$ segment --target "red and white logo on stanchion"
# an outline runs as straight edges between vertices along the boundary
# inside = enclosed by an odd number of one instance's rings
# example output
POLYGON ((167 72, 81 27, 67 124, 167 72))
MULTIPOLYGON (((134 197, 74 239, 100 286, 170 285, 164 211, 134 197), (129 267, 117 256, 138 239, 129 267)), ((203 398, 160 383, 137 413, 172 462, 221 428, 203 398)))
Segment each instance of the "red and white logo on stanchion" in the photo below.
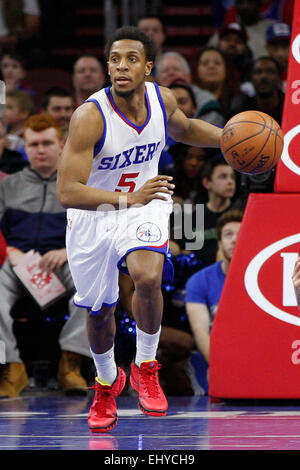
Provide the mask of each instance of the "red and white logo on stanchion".
POLYGON ((282 251, 286 248, 300 242, 300 233, 298 233, 279 240, 260 251, 250 262, 245 272, 244 282, 247 293, 255 304, 266 313, 284 322, 300 326, 300 313, 297 308, 295 313, 281 307, 297 307, 297 303, 292 281, 292 275, 295 263, 299 255, 299 251, 282 251), (270 290, 270 279, 274 281, 270 290), (270 276, 272 270, 274 274, 270 276))

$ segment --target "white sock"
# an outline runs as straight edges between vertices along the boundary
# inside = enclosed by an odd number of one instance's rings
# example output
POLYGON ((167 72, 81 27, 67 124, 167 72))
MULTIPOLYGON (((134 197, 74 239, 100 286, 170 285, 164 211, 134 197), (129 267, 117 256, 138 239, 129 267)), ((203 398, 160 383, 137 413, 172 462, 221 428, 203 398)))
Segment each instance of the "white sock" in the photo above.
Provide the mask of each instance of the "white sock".
POLYGON ((97 375, 96 379, 103 385, 112 385, 115 380, 117 376, 117 369, 114 356, 114 344, 111 349, 106 352, 102 354, 96 354, 90 349, 97 371, 97 375))
POLYGON ((136 327, 136 353, 135 364, 139 367, 142 362, 148 361, 155 360, 157 350, 158 346, 161 329, 161 326, 156 334, 149 334, 143 331, 136 327))

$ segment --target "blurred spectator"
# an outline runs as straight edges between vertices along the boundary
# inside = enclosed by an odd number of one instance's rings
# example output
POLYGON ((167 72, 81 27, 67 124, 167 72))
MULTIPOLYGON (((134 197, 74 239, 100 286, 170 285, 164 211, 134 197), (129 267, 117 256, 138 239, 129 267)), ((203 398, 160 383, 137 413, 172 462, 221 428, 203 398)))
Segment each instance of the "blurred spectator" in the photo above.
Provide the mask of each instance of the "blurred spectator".
POLYGON ((196 116, 197 106, 195 95, 191 87, 187 85, 178 83, 174 83, 169 86, 176 98, 178 106, 184 113, 188 118, 192 118, 196 116))
MULTIPOLYGON (((229 117, 243 111, 252 110, 258 110, 266 113, 272 116, 280 126, 283 111, 284 99, 284 94, 281 90, 280 71, 279 64, 271 56, 266 56, 255 61, 251 73, 251 77, 255 92, 255 97, 250 97, 242 93, 234 99, 229 117)), ((276 172, 276 167, 261 174, 255 175, 250 175, 237 173, 238 190, 236 196, 235 207, 244 210, 250 193, 270 193, 274 192, 274 184, 276 172)))
MULTIPOLYGON (((147 35, 148 35, 153 42, 156 48, 157 53, 156 54, 156 62, 160 56, 163 52, 163 45, 165 41, 166 37, 164 26, 162 19, 156 16, 144 16, 139 19, 137 26, 140 29, 147 35)), ((156 77, 156 67, 154 64, 151 74, 156 77)))
POLYGON ((274 58, 278 63, 280 67, 281 73, 281 81, 282 85, 281 88, 283 92, 285 92, 288 67, 289 52, 291 36, 291 28, 289 24, 283 23, 276 23, 268 27, 266 34, 267 48, 269 55, 274 58))
POLYGON ((26 91, 8 91, 6 94, 6 101, 3 112, 3 117, 8 127, 8 132, 6 138, 5 146, 12 150, 18 150, 22 148, 24 144, 23 134, 24 132, 24 125, 29 116, 33 114, 35 110, 35 104, 33 98, 26 91))
POLYGON ((4 179, 4 178, 8 176, 8 175, 0 170, 0 181, 4 179))
POLYGON ((191 83, 192 79, 192 75, 190 67, 185 58, 180 54, 176 52, 166 52, 161 55, 156 64, 156 77, 159 84, 167 87, 173 84, 185 84, 191 87, 195 96, 197 107, 196 114, 199 118, 216 125, 224 125, 224 119, 219 105, 214 96, 209 92, 201 89, 197 86, 191 83))
POLYGON ((56 169, 62 146, 62 135, 61 128, 51 116, 43 114, 33 116, 27 121, 24 134, 26 151, 30 162, 30 167, 24 168, 20 173, 8 176, 0 184, 0 218, 2 232, 8 245, 7 252, 7 259, 0 272, 0 337, 6 347, 6 362, 0 382, 0 396, 16 397, 29 381, 25 366, 21 359, 13 329, 12 309, 16 302, 26 296, 25 291, 15 274, 12 268, 25 253, 33 249, 42 255, 40 266, 44 271, 56 273, 67 288, 69 296, 69 317, 60 333, 59 343, 62 351, 58 369, 58 380, 65 393, 86 393, 87 384, 80 372, 80 363, 83 359, 83 355, 90 357, 85 320, 80 309, 74 306, 72 299, 74 287, 68 264, 65 246, 66 212, 60 204, 56 196, 56 169))
POLYGON ((207 198, 207 190, 203 187, 201 179, 201 171, 205 163, 208 159, 208 151, 203 148, 194 147, 181 144, 176 144, 181 146, 181 155, 176 162, 176 166, 173 175, 175 187, 173 198, 174 201, 183 204, 195 204, 196 202, 200 203, 206 202, 207 198))
MULTIPOLYGON (((261 17, 260 8, 262 3, 261 0, 235 0, 235 4, 237 12, 237 20, 232 19, 231 21, 236 21, 242 25, 243 25, 247 32, 248 38, 248 45, 253 55, 254 59, 267 54, 266 45, 266 31, 269 26, 275 22, 275 20, 261 17)), ((208 41, 208 45, 217 45, 219 41, 219 34, 215 33, 208 41)))
POLYGON ((248 46, 248 37, 245 28, 237 23, 230 23, 229 25, 222 28, 219 34, 219 42, 218 46, 225 56, 228 64, 228 69, 233 81, 237 84, 242 84, 249 79, 249 69, 253 61, 253 56, 251 51, 248 46))
POLYGON ((284 94, 281 90, 280 69, 278 62, 270 56, 266 56, 256 60, 253 65, 251 72, 251 78, 255 91, 255 97, 250 97, 243 93, 239 94, 233 101, 230 116, 246 110, 259 110, 272 116, 280 125, 281 123, 284 101, 284 94))
POLYGON ((1 60, 1 69, 2 77, 5 82, 6 87, 6 91, 14 91, 19 90, 26 91, 35 97, 35 93, 26 83, 26 74, 27 76, 26 63, 24 57, 17 52, 13 51, 11 52, 6 52, 2 55, 1 60))
POLYGON ((41 111, 46 113, 53 117, 57 121, 61 127, 63 132, 63 139, 65 142, 67 138, 70 120, 74 109, 73 97, 71 93, 62 88, 58 87, 54 87, 49 89, 42 98, 42 102, 41 104, 42 108, 41 111))
POLYGON ((227 67, 226 58, 220 49, 213 46, 207 46, 200 51, 197 69, 197 80, 200 87, 212 93, 218 101, 221 107, 223 115, 226 117, 227 112, 230 107, 233 97, 239 93, 239 83, 230 80, 231 75, 230 70, 227 74, 227 67))
MULTIPOLYGON (((159 165, 159 171, 163 171, 174 174, 173 173, 176 169, 177 161, 180 162, 181 160, 182 154, 185 150, 186 145, 177 143, 169 136, 166 145, 161 154, 159 165)), ((194 93, 192 89, 189 85, 185 84, 173 84, 168 87, 171 89, 177 100, 178 106, 184 113, 187 117, 191 118, 195 116, 196 112, 196 101, 194 93)))
POLYGON ((4 175, 15 173, 19 171, 24 168, 27 164, 23 159, 20 153, 16 151, 10 150, 5 148, 6 132, 6 127, 4 121, 0 117, 0 170, 4 175))
POLYGON ((0 5, 0 48, 3 50, 14 49, 25 44, 28 46, 28 41, 33 38, 36 39, 39 31, 40 21, 40 11, 39 2, 36 0, 1 0, 0 5))
MULTIPOLYGON (((204 239, 202 248, 192 247, 188 249, 193 251, 196 257, 200 260, 205 267, 217 261, 218 249, 216 229, 218 218, 225 212, 232 208, 234 195, 236 190, 236 179, 234 171, 223 158, 217 155, 208 159, 202 170, 201 177, 202 184, 207 191, 208 196, 204 206, 204 220, 197 220, 197 214, 195 209, 192 214, 192 228, 193 238, 189 240, 185 233, 182 240, 176 240, 181 249, 186 252, 188 242, 192 245, 198 241, 204 239)), ((196 200, 196 203, 203 202, 196 200)))
POLYGON ((75 91, 75 108, 81 104, 92 94, 101 89, 105 85, 106 81, 106 77, 102 63, 95 57, 91 56, 82 56, 78 58, 73 67, 73 83, 75 91))
MULTIPOLYGON (((260 7, 260 16, 263 20, 266 18, 284 22, 291 24, 293 19, 294 0, 262 0, 260 7)), ((238 20, 237 10, 234 0, 213 0, 213 8, 214 12, 219 12, 219 27, 230 23, 238 20), (223 16, 220 10, 223 6, 223 16)))
POLYGON ((196 375, 200 384, 206 393, 208 390, 206 372, 208 370, 210 355, 210 333, 216 315, 219 302, 227 273, 241 225, 243 213, 237 210, 229 210, 218 219, 217 230, 218 245, 223 255, 223 259, 197 272, 190 277, 186 285, 186 292, 185 299, 186 311, 198 352, 192 355, 190 359, 190 364, 196 371, 196 375))

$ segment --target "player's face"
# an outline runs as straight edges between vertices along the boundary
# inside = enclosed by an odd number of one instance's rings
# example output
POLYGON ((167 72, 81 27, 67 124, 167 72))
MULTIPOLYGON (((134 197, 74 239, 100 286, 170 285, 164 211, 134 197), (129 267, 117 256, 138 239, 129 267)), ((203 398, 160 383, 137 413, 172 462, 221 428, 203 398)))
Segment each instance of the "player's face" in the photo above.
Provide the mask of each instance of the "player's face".
POLYGON ((46 109, 46 113, 50 115, 59 123, 63 130, 68 129, 69 123, 72 115, 73 109, 73 101, 71 97, 66 97, 52 96, 46 109))
POLYGON ((53 173, 56 170, 59 156, 62 149, 62 143, 59 139, 55 128, 49 128, 39 132, 34 131, 31 129, 26 129, 24 134, 25 148, 31 167, 41 175, 53 173))
POLYGON ((230 222, 226 224, 225 224, 222 230, 221 235, 221 239, 219 242, 219 247, 222 251, 226 260, 229 261, 231 260, 232 256, 234 250, 238 235, 240 230, 241 224, 240 222, 230 222))
POLYGON ((207 188, 212 193, 220 197, 229 198, 233 197, 236 188, 236 184, 234 170, 228 165, 219 165, 214 168, 211 178, 208 183, 207 188))
POLYGON ((152 62, 147 60, 143 44, 139 41, 128 39, 122 39, 113 43, 110 51, 108 63, 108 71, 114 91, 118 96, 125 97, 129 97, 140 87, 144 85, 145 77, 150 75, 153 64, 152 62))

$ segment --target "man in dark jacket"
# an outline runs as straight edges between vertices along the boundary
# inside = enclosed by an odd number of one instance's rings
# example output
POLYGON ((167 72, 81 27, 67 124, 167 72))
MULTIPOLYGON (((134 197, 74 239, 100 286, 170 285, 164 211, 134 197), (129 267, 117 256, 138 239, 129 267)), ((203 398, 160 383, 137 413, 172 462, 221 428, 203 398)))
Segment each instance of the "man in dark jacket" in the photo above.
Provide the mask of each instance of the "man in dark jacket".
POLYGON ((8 176, 0 182, 0 226, 7 243, 7 259, 0 272, 0 339, 5 343, 6 363, 0 382, 0 397, 16 397, 28 383, 26 368, 20 357, 13 330, 13 320, 11 310, 17 300, 24 298, 25 292, 12 269, 24 254, 32 249, 42 255, 40 266, 43 271, 55 272, 66 287, 71 296, 69 303, 69 317, 61 331, 59 341, 62 352, 58 370, 58 380, 64 392, 85 392, 87 383, 80 374, 80 360, 85 356, 90 356, 86 330, 85 317, 80 309, 74 306, 72 299, 74 288, 68 264, 65 246, 66 212, 58 201, 56 194, 56 172, 58 160, 62 147, 62 133, 60 127, 52 117, 44 114, 32 116, 26 123, 24 135, 26 151, 30 165, 18 173, 8 176))

